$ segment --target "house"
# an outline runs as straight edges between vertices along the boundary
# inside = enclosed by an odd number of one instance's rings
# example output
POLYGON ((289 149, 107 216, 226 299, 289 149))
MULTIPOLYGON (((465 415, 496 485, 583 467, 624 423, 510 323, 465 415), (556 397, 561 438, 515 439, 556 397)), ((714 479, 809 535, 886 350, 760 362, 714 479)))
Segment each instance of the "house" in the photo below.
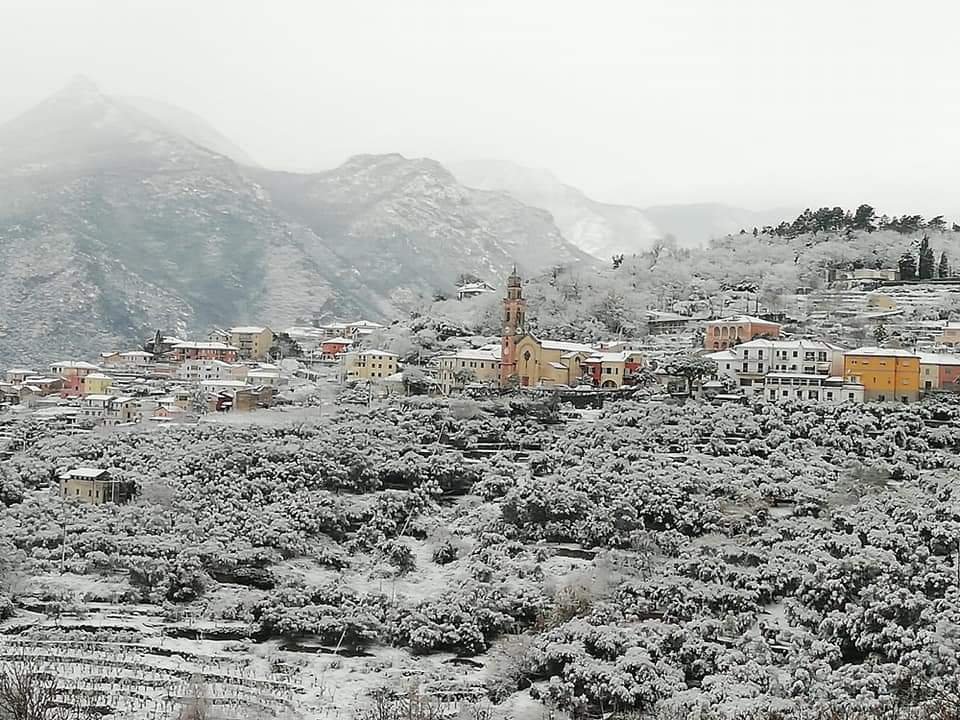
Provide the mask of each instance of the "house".
POLYGON ((153 354, 140 350, 132 350, 134 351, 114 352, 101 353, 100 360, 100 365, 105 368, 115 368, 139 370, 146 370, 153 366, 155 361, 153 354))
POLYGON ((20 384, 30 377, 36 376, 35 372, 31 370, 22 368, 12 368, 5 371, 4 378, 5 382, 11 384, 20 384))
POLYGON ((778 323, 747 315, 738 315, 707 322, 704 344, 705 349, 722 350, 758 338, 780 338, 782 326, 778 323))
POLYGON ((832 404, 844 402, 864 402, 864 385, 845 381, 843 377, 813 374, 782 372, 771 372, 764 376, 762 396, 766 401, 775 402, 791 400, 832 404))
POLYGON ((62 361, 50 365, 50 370, 53 375, 64 378, 76 377, 82 378, 89 374, 100 370, 99 366, 83 361, 62 361))
POLYGON ((246 375, 246 380, 249 385, 256 386, 268 386, 274 388, 279 387, 283 381, 279 367, 273 366, 267 366, 249 370, 246 375))
POLYGON ((182 380, 195 383, 205 381, 241 380, 246 376, 247 368, 239 364, 215 360, 193 359, 195 360, 186 360, 177 367, 176 377, 182 380))
POLYGON ((382 350, 373 349, 348 352, 342 356, 347 380, 373 380, 390 376, 398 371, 398 355, 382 350))
POLYGON ((633 379, 636 373, 645 366, 642 352, 629 350, 616 352, 595 352, 580 361, 582 378, 589 376, 594 386, 604 389, 614 389, 633 384, 633 379))
POLYGON ((262 326, 239 326, 230 328, 230 344, 238 349, 239 357, 248 360, 267 360, 270 356, 270 350, 273 344, 274 335, 270 328, 262 326))
POLYGON ((452 391, 462 389, 466 386, 475 383, 497 385, 499 380, 501 347, 497 345, 489 345, 474 349, 463 349, 439 356, 437 379, 444 394, 448 394, 452 391))
POLYGON ((324 340, 320 343, 321 359, 325 360, 334 361, 339 359, 354 343, 353 339, 341 336, 330 338, 324 340))
POLYGON ((690 317, 671 312, 647 311, 647 320, 648 334, 653 335, 657 335, 672 334, 684 332, 688 328, 692 321, 690 317))
POLYGON ((934 340, 939 344, 954 347, 960 344, 960 322, 948 322, 940 334, 934 340))
POLYGON ((207 341, 220 342, 226 344, 231 344, 232 337, 231 335, 231 331, 216 327, 212 327, 207 334, 207 341))
POLYGON ((118 396, 107 394, 91 394, 83 397, 80 401, 80 416, 97 424, 112 425, 134 422, 138 421, 140 417, 139 408, 139 402, 136 398, 125 396, 118 396))
POLYGON ((911 402, 919 399, 920 389, 920 356, 908 350, 897 348, 864 347, 844 353, 844 377, 847 382, 858 383, 864 385, 864 401, 892 401, 911 402))
POLYGON ((821 376, 843 376, 845 348, 818 340, 778 340, 756 339, 705 356, 716 364, 718 376, 731 378, 748 397, 762 392, 766 375, 771 372, 821 376))
POLYGON ((960 355, 942 354, 920 353, 920 388, 923 393, 935 390, 940 390, 954 392, 960 392, 960 355))
POLYGON ((371 321, 362 319, 357 321, 351 322, 346 324, 347 334, 354 338, 358 338, 370 335, 378 330, 383 329, 384 325, 371 321))
POLYGON ((208 396, 207 403, 209 412, 247 412, 259 409, 273 407, 276 395, 275 388, 264 386, 255 387, 245 386, 240 388, 228 389, 222 389, 208 396))
POLYGON ((492 285, 484 281, 478 281, 480 282, 466 283, 457 288, 457 299, 461 301, 492 292, 496 290, 492 285))
POLYGON ((176 362, 183 362, 187 360, 217 360, 227 363, 235 363, 238 359, 239 349, 235 346, 216 341, 182 341, 173 345, 171 351, 176 362))
POLYGON ((108 392, 113 383, 113 378, 108 375, 98 372, 94 372, 87 375, 83 378, 82 391, 83 395, 98 394, 104 394, 108 392))
POLYGON ((79 467, 61 474, 59 478, 61 496, 65 498, 74 498, 80 502, 87 504, 101 504, 109 502, 120 504, 128 501, 132 496, 132 484, 112 478, 108 471, 100 468, 88 467, 79 467))

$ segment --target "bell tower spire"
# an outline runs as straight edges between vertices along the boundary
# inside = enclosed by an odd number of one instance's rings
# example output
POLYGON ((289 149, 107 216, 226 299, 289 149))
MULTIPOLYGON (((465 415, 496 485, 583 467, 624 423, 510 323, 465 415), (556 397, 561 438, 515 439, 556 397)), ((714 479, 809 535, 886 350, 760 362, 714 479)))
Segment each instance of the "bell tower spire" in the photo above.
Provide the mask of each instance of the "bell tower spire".
POLYGON ((506 296, 503 300, 503 328, 501 342, 500 387, 508 387, 517 372, 516 344, 520 337, 524 334, 526 303, 522 295, 522 282, 515 264, 508 278, 506 296))

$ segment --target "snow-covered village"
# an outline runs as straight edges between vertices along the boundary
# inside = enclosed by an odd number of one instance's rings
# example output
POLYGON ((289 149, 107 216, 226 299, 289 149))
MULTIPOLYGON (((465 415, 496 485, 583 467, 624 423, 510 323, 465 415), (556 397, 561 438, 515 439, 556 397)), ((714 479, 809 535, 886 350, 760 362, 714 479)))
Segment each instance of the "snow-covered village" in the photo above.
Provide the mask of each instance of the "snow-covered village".
POLYGON ((13 0, 3 4, 0 107, 0 720, 960 720, 960 215, 953 141, 960 118, 956 8, 779 0, 729 3, 712 0, 412 2, 13 0))

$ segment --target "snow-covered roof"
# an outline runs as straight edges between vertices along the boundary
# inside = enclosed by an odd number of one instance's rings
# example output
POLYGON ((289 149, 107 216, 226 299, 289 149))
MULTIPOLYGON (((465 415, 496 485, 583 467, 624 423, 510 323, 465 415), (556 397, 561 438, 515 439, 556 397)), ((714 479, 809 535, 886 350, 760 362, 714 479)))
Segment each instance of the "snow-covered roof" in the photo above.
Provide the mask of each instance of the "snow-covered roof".
POLYGON ((173 345, 174 349, 193 349, 224 350, 238 350, 235 346, 216 341, 183 341, 173 345))
POLYGON ((920 361, 921 364, 934 365, 960 365, 960 355, 929 353, 919 353, 920 361))
POLYGON ((478 360, 483 361, 500 361, 502 353, 500 345, 490 345, 479 348, 469 348, 461 349, 451 353, 442 354, 439 358, 444 359, 478 360))
POLYGON ((824 341, 809 339, 783 340, 759 339, 759 338, 738 344, 736 348, 759 348, 782 349, 812 350, 843 351, 847 349, 824 341))
POLYGON ((688 321, 692 319, 691 317, 672 312, 657 311, 649 310, 646 314, 649 322, 660 322, 683 321, 688 321))
POLYGON ((229 332, 232 334, 262 334, 267 328, 263 326, 238 326, 230 328, 229 332))
POLYGON ((66 478, 95 479, 107 473, 107 470, 101 468, 87 467, 80 467, 66 471, 61 477, 66 478))
POLYGON ((730 323, 731 324, 759 324, 774 325, 780 327, 780 324, 775 322, 762 319, 754 316, 744 315, 735 315, 727 317, 709 321, 710 324, 730 323))
POLYGON ((392 353, 387 351, 376 349, 372 349, 368 350, 363 350, 357 351, 350 354, 371 356, 388 357, 399 357, 396 353, 392 353))
POLYGON ((729 349, 706 354, 705 357, 715 362, 724 361, 737 361, 741 358, 732 350, 729 349))
POLYGON ((567 366, 561 363, 557 362, 550 362, 549 364, 553 369, 562 370, 567 370, 568 368, 567 366))
POLYGON ((97 402, 108 402, 114 399, 115 396, 108 394, 89 394, 84 396, 84 400, 87 400, 97 402))
POLYGON ((543 349, 550 350, 557 350, 567 352, 581 352, 592 353, 596 350, 592 346, 582 343, 548 340, 543 340, 539 342, 543 349))
POLYGON ((120 355, 122 357, 126 357, 130 358, 134 357, 145 358, 151 358, 154 356, 152 354, 144 351, 135 350, 133 351, 129 351, 121 352, 120 355))
POLYGON ((323 345, 330 344, 342 344, 347 345, 355 343, 353 339, 339 336, 333 338, 323 339, 322 343, 323 345))
POLYGON ((346 327, 351 328, 380 328, 384 327, 382 324, 367 320, 362 319, 357 321, 351 322, 346 324, 346 327))
POLYGON ((102 379, 113 380, 109 375, 99 372, 92 372, 86 376, 86 379, 104 380, 102 379))
POLYGON ((98 366, 84 361, 64 361, 51 364, 51 368, 60 367, 58 368, 73 369, 83 369, 96 370, 100 368, 98 366))
POLYGON ((884 348, 868 346, 844 352, 846 356, 866 356, 889 357, 902 357, 907 358, 918 357, 916 353, 902 348, 884 348))

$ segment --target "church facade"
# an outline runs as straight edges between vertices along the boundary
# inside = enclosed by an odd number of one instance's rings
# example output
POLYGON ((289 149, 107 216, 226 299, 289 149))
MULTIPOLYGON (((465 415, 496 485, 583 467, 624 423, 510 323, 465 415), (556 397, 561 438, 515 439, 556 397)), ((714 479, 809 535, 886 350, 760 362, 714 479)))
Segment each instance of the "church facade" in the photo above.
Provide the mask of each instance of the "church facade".
POLYGON ((583 384, 612 389, 631 384, 634 373, 644 366, 642 355, 639 351, 605 349, 582 343, 541 339, 526 330, 526 301, 523 297, 521 279, 515 267, 508 279, 506 295, 503 301, 499 384, 501 388, 548 386, 575 386, 583 384))

